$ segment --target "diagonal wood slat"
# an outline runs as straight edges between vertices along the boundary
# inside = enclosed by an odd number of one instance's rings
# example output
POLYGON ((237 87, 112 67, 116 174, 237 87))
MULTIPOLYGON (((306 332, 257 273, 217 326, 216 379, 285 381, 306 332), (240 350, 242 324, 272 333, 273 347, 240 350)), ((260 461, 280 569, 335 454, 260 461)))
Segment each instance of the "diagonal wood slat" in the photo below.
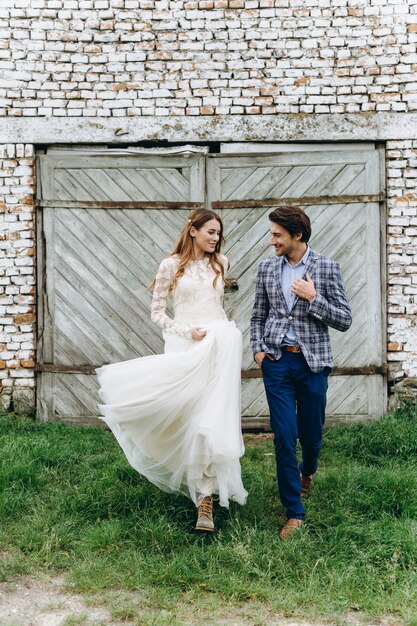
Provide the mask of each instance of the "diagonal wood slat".
MULTIPOLYGON (((312 246, 320 252, 335 259, 341 265, 351 302, 354 318, 350 331, 345 334, 330 329, 336 366, 355 367, 382 363, 382 336, 381 332, 379 210, 377 204, 349 204, 313 205, 305 207, 311 219, 313 230, 312 246)), ((375 151, 364 154, 329 155, 323 153, 252 157, 252 173, 249 168, 250 156, 214 158, 210 164, 217 187, 211 191, 211 200, 230 200, 233 189, 233 200, 290 197, 327 196, 378 193, 378 161, 375 151), (374 168, 370 177, 368 163, 373 163, 374 168), (228 173, 223 177, 223 167, 228 173)), ((268 216, 270 208, 223 208, 227 241, 226 250, 231 262, 230 275, 238 281, 239 291, 228 293, 225 301, 227 310, 242 330, 244 338, 243 367, 251 370, 256 368, 250 348, 248 327, 253 305, 255 277, 260 260, 272 255, 268 247, 268 216)), ((378 382, 371 386, 372 397, 367 402, 363 400, 368 392, 367 377, 355 376, 337 376, 337 383, 331 383, 329 393, 329 408, 336 415, 375 414, 383 411, 383 393, 378 398, 375 389, 380 389, 378 382), (346 397, 341 391, 340 383, 345 382, 346 397)), ((262 402, 262 382, 258 379, 244 380, 243 413, 246 418, 267 415, 267 408, 262 402)))
MULTIPOLYGON (((169 254, 178 235, 186 220, 187 210, 119 209, 58 208, 46 210, 46 268, 47 272, 46 301, 51 312, 50 323, 45 327, 46 337, 43 353, 44 362, 58 366, 108 363, 164 351, 161 332, 150 320, 151 293, 149 288, 161 260, 169 254)), ((204 173, 200 156, 155 158, 134 157, 123 160, 100 158, 59 159, 52 158, 52 178, 45 187, 47 198, 54 198, 58 188, 60 200, 107 200, 114 202, 135 200, 202 202, 204 198, 204 173)), ((46 411, 51 419, 68 420, 72 414, 82 421, 97 414, 97 385, 94 377, 73 373, 51 374, 41 373, 39 407, 40 415, 46 411)))
MULTIPOLYGON (((170 253, 189 212, 184 208, 156 208, 118 207, 116 202, 200 202, 250 200, 290 197, 305 197, 378 194, 379 187, 377 150, 351 150, 344 151, 233 155, 125 155, 48 154, 40 159, 43 197, 50 207, 57 201, 59 208, 45 208, 46 286, 44 301, 44 335, 40 338, 44 362, 61 366, 99 364, 163 351, 161 333, 150 321, 151 283, 161 259, 170 253), (109 208, 88 208, 87 202, 114 202, 109 208), (73 204, 65 208, 65 199, 73 204)), ((382 338, 380 288, 379 206, 369 202, 317 204, 306 207, 313 226, 312 246, 341 264, 354 316, 352 328, 346 335, 331 330, 336 366, 382 365, 382 338)), ((256 369, 249 343, 249 322, 253 305, 256 273, 260 260, 270 256, 268 225, 269 207, 232 207, 219 210, 225 223, 226 253, 231 264, 229 275, 237 280, 239 289, 225 294, 225 308, 242 331, 244 339, 243 368, 249 370, 256 369)), ((39 416, 70 422, 97 423, 97 380, 85 374, 41 372, 39 389, 39 416)), ((376 375, 331 377, 328 398, 329 419, 354 419, 381 414, 384 404, 383 377, 376 375)), ((243 378, 242 383, 242 415, 247 424, 265 423, 269 414, 261 378, 243 378)))

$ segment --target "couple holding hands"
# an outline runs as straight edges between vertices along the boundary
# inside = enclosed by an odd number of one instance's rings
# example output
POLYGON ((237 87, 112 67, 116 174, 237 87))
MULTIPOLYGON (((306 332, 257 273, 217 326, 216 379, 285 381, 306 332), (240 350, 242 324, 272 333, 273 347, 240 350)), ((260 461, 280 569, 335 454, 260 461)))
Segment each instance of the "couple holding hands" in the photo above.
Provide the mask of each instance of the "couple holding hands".
MULTIPOLYGON (((100 387, 102 417, 115 435, 129 462, 138 472, 164 491, 182 493, 191 499, 197 507, 196 531, 214 531, 213 495, 217 493, 221 506, 228 507, 230 499, 244 505, 247 495, 241 479, 240 457, 245 453, 241 431, 240 391, 242 336, 234 322, 228 320, 223 307, 223 293, 227 280, 228 260, 221 252, 223 226, 221 218, 211 210, 199 209, 190 214, 172 254, 161 263, 153 285, 151 319, 163 329, 165 353, 104 366, 97 371, 100 387), (168 298, 173 302, 173 318, 166 314, 168 298)), ((328 377, 333 364, 328 327, 345 332, 351 325, 351 312, 338 263, 314 251, 308 244, 311 233, 310 219, 300 207, 281 206, 269 213, 270 239, 275 255, 261 262, 257 274, 255 300, 251 321, 251 344, 255 361, 261 369, 270 411, 270 419, 274 440, 279 494, 287 520, 279 534, 281 540, 290 537, 301 527, 305 513, 303 499, 310 491, 322 444, 328 377), (298 462, 296 451, 297 438, 301 444, 302 460, 298 462)))

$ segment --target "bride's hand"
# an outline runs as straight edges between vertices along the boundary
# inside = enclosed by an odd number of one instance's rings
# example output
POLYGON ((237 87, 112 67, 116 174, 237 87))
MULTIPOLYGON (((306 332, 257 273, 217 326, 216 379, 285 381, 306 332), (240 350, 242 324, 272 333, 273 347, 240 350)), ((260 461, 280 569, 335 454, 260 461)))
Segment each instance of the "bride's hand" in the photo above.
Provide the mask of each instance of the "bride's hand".
POLYGON ((202 340, 206 335, 206 330, 202 328, 198 327, 194 327, 193 329, 192 327, 192 338, 195 340, 202 340))

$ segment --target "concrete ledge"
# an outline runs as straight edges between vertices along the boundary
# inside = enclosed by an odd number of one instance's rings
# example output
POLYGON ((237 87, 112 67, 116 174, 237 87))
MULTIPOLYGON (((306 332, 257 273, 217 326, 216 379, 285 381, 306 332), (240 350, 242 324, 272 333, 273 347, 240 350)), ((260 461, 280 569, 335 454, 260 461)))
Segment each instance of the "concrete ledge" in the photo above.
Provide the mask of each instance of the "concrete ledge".
POLYGON ((417 139, 417 113, 365 113, 361 114, 319 114, 311 115, 289 114, 249 116, 149 117, 111 118, 74 118, 52 117, 0 118, 0 143, 54 144, 133 143, 148 141, 184 142, 231 141, 235 142, 272 141, 282 142, 347 141, 376 141, 417 139))

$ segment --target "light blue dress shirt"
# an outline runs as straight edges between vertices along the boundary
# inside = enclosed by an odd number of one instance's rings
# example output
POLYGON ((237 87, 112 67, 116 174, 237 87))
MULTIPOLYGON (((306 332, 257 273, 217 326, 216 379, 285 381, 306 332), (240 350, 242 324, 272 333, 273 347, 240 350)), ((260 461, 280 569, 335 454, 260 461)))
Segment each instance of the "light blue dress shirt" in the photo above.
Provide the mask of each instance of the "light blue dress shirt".
MULTIPOLYGON (((281 284, 285 300, 289 311, 292 309, 296 296, 291 290, 291 286, 297 278, 302 278, 304 273, 310 251, 309 245, 303 257, 297 264, 293 266, 289 263, 288 259, 284 256, 283 260, 282 269, 281 284)), ((294 345, 298 341, 294 333, 293 327, 290 322, 288 330, 280 345, 294 345)))

